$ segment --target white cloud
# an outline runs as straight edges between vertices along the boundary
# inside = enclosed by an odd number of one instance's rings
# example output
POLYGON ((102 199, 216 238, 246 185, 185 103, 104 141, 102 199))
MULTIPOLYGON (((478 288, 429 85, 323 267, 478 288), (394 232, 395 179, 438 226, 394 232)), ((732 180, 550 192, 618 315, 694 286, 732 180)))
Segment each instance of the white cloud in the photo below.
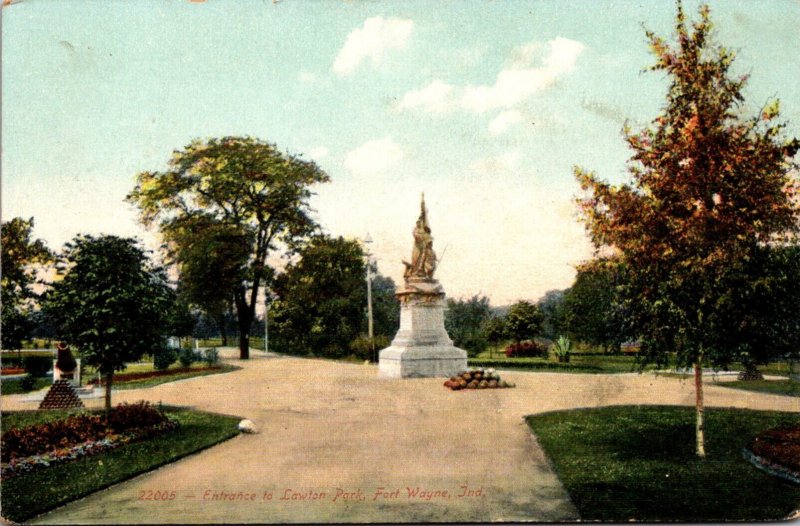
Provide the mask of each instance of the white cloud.
POLYGON ((419 108, 432 113, 445 111, 458 102, 463 109, 479 113, 502 108, 509 109, 553 85, 558 78, 574 69, 578 57, 586 47, 580 42, 560 37, 545 43, 533 42, 515 48, 512 52, 507 67, 500 71, 493 85, 469 85, 462 88, 456 88, 438 80, 434 81, 428 87, 406 93, 400 104, 400 108, 419 108), (533 64, 544 54, 537 66, 533 64))
POLYGON ((309 152, 309 155, 313 160, 318 161, 328 156, 329 152, 329 148, 322 146, 312 148, 309 152))
POLYGON ((517 110, 507 110, 502 112, 489 123, 488 130, 491 135, 495 136, 504 133, 511 126, 523 120, 522 114, 517 110))
POLYGON ((548 42, 549 52, 543 60, 543 66, 537 67, 525 66, 524 61, 530 63, 540 49, 535 43, 527 45, 517 49, 517 54, 510 68, 500 70, 494 85, 470 86, 465 87, 461 102, 464 108, 480 113, 497 108, 511 108, 538 92, 552 85, 558 77, 574 69, 577 58, 585 48, 581 42, 559 37, 548 42))
POLYGON ((496 156, 492 156, 476 160, 469 166, 472 170, 480 174, 487 175, 493 175, 504 174, 515 169, 519 166, 520 155, 518 151, 510 151, 496 156))
POLYGON ((393 165, 400 161, 404 156, 402 149, 390 137, 368 141, 346 154, 344 164, 347 169, 356 175, 365 176, 377 175, 385 172, 393 165))
POLYGON ((408 109, 421 108, 430 113, 443 113, 449 110, 452 106, 452 102, 450 96, 454 88, 450 85, 440 80, 434 80, 431 84, 424 88, 406 93, 399 104, 399 109, 408 109))
POLYGON ((386 19, 379 16, 366 19, 363 26, 352 31, 348 36, 333 65, 333 71, 339 75, 346 75, 352 73, 360 66, 362 62, 369 58, 374 66, 380 64, 386 51, 393 49, 400 49, 404 48, 412 31, 413 21, 409 19, 390 18, 386 19))

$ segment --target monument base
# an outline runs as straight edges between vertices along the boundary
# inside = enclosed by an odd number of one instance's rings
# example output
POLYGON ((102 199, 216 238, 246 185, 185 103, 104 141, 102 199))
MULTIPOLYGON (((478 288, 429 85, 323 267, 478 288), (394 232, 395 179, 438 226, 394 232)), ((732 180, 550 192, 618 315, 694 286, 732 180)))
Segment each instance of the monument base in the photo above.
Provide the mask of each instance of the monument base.
POLYGON ((445 294, 438 282, 431 279, 407 279, 405 290, 400 291, 397 295, 401 303, 400 329, 389 347, 379 352, 379 376, 391 378, 435 377, 448 377, 467 369, 467 352, 454 346, 444 327, 445 294))
POLYGON ((380 377, 393 378, 449 377, 467 369, 467 355, 465 351, 451 346, 431 346, 408 348, 404 348, 392 346, 384 349, 380 352, 379 367, 379 373, 380 377))

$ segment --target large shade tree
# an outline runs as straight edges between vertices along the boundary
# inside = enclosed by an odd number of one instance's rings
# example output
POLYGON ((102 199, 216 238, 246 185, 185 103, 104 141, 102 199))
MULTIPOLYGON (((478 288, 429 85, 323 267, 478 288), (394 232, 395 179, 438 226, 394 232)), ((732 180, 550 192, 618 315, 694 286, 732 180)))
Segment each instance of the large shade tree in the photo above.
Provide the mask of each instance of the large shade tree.
POLYGON ((46 264, 52 260, 52 254, 41 239, 32 240, 33 218, 26 219, 18 217, 2 223, 0 244, 2 269, 0 273, 0 302, 2 309, 0 316, 0 345, 5 349, 21 349, 22 340, 28 338, 31 330, 34 326, 32 307, 38 296, 34 287, 36 283, 35 269, 37 265, 46 264))
POLYGON ((43 306, 55 322, 62 338, 77 348, 85 363, 97 369, 106 382, 105 407, 108 412, 111 406, 111 392, 114 373, 125 368, 127 363, 140 359, 143 354, 152 354, 163 350, 168 329, 169 314, 175 301, 174 291, 169 287, 163 270, 153 267, 145 253, 132 238, 79 236, 66 246, 59 258, 65 273, 63 279, 56 281, 46 295, 43 306))
POLYGON ((320 356, 341 357, 349 352, 350 344, 361 332, 366 320, 367 291, 365 282, 366 270, 364 253, 358 242, 338 237, 317 236, 298 251, 299 259, 287 266, 286 271, 276 277, 272 291, 278 296, 271 306, 271 316, 275 320, 274 339, 284 351, 299 354, 312 354, 320 356))
POLYGON ((619 305, 617 290, 622 272, 619 262, 614 259, 600 258, 581 264, 578 268, 574 284, 565 294, 562 308, 564 317, 563 326, 573 339, 603 347, 607 352, 621 343, 624 338, 622 311, 619 305))
POLYGON ((275 145, 251 137, 225 137, 192 142, 182 150, 174 152, 166 171, 140 173, 137 177, 137 185, 127 198, 139 207, 142 221, 147 225, 156 225, 167 243, 180 256, 188 256, 193 250, 183 250, 188 245, 203 245, 207 238, 204 232, 193 238, 193 226, 199 222, 213 225, 213 231, 229 233, 239 238, 237 250, 230 246, 230 252, 220 251, 218 258, 232 258, 237 263, 241 262, 239 249, 248 255, 230 290, 237 313, 239 331, 240 359, 249 358, 249 333, 255 314, 259 291, 272 274, 266 258, 280 247, 292 249, 298 240, 310 235, 316 228, 308 204, 312 186, 329 180, 328 176, 314 163, 280 151, 275 145))
POLYGON ((735 358, 735 349, 720 345, 716 312, 731 290, 725 286, 731 268, 754 257, 754 252, 786 239, 785 235, 797 229, 797 180, 791 177, 798 141, 787 140, 776 102, 770 103, 755 115, 746 116, 742 91, 748 77, 731 74, 734 52, 714 42, 708 6, 700 6, 698 21, 689 22, 678 2, 674 44, 647 31, 656 62, 652 69, 667 74, 669 87, 662 113, 641 131, 625 130, 625 138, 633 153, 628 167, 632 182, 616 186, 604 182, 591 173, 576 167, 576 176, 587 193, 580 203, 588 230, 596 246, 613 246, 628 269, 623 290, 633 330, 642 336, 644 358, 664 363, 668 353, 675 351, 679 364, 694 366, 696 393, 696 455, 705 457, 702 385, 703 364, 724 365, 735 358))

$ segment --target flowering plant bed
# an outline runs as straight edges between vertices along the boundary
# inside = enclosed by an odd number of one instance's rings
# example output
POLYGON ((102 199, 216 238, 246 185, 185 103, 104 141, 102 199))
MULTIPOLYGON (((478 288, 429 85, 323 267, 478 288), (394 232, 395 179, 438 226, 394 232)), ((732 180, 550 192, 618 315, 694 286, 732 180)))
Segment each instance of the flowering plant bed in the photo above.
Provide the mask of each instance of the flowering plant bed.
POLYGON ((27 371, 22 367, 10 366, 0 368, 0 374, 5 375, 12 375, 23 374, 27 371))
POLYGON ((2 435, 2 480, 37 469, 103 452, 137 440, 154 436, 173 430, 178 426, 177 421, 170 419, 147 402, 140 402, 136 404, 123 404, 112 410, 108 418, 95 414, 81 414, 54 421, 21 428, 13 428, 2 435))
POLYGON ((494 369, 473 369, 461 372, 444 382, 444 386, 452 390, 471 389, 490 389, 515 387, 515 384, 502 380, 499 375, 494 369))
MULTIPOLYGON (((195 373, 199 371, 216 371, 222 369, 222 366, 216 365, 201 369, 186 367, 157 371, 151 371, 136 373, 128 373, 114 374, 113 383, 121 383, 145 379, 169 376, 188 373, 195 373)), ((87 382, 91 385, 105 385, 102 379, 98 381, 99 379, 95 378, 87 382)))
POLYGON ((800 425, 791 427, 781 427, 770 429, 756 436, 744 451, 745 457, 757 466, 772 474, 795 482, 800 484, 800 425))

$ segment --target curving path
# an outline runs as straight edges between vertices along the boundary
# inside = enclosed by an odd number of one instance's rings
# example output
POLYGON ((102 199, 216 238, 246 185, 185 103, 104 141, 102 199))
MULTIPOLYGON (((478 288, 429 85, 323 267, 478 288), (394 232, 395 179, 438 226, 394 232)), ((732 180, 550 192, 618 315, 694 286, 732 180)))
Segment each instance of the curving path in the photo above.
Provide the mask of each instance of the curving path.
MULTIPOLYGON (((561 521, 578 519, 576 510, 522 418, 528 414, 561 409, 631 403, 693 404, 692 381, 646 375, 586 375, 554 373, 504 372, 503 377, 518 384, 514 389, 452 392, 441 386, 441 379, 390 380, 377 378, 375 367, 318 360, 263 356, 257 353, 240 371, 171 383, 144 390, 115 392, 115 403, 143 399, 238 415, 256 421, 260 434, 239 436, 215 447, 70 504, 37 518, 34 523, 51 524, 132 523, 417 522, 561 521), (147 491, 175 491, 176 499, 169 501, 138 500, 147 491)), ((746 392, 707 384, 706 405, 800 411, 799 399, 746 392)), ((8 397, 3 404, 6 410, 21 406, 18 397, 8 397)))

